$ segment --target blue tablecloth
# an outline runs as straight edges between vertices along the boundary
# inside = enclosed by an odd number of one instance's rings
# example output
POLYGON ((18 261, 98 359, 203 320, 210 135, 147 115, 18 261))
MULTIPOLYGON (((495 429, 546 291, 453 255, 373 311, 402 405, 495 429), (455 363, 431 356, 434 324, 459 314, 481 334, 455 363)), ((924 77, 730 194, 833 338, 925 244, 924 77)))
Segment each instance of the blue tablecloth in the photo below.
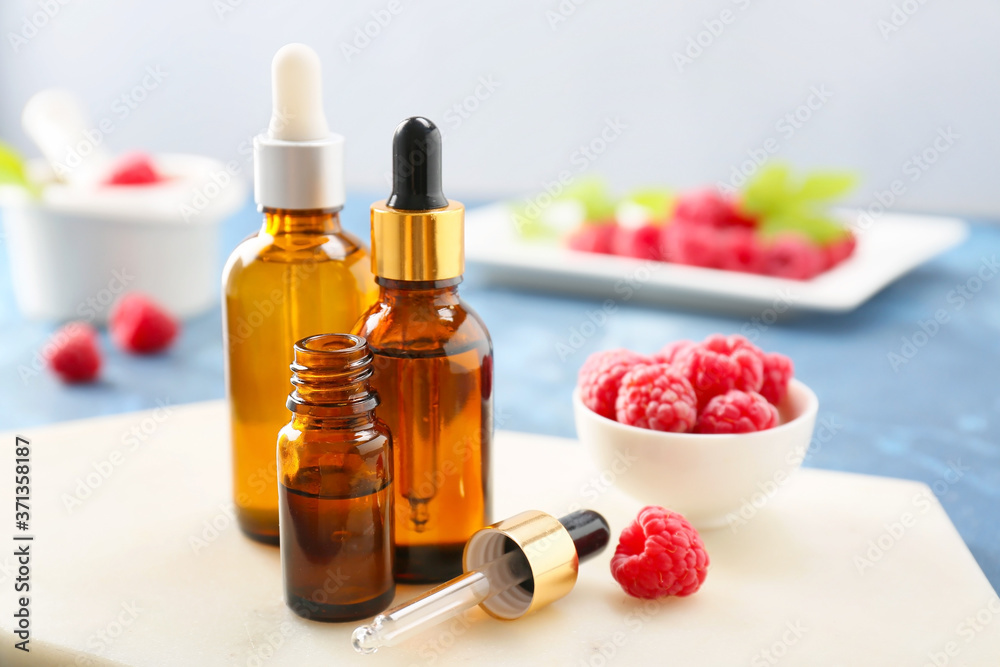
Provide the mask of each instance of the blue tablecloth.
MULTIPOLYGON (((1000 353, 1000 280, 972 281, 982 266, 1000 257, 1000 228, 974 224, 969 241, 909 274, 853 313, 842 315, 803 315, 757 331, 762 348, 784 352, 795 360, 797 375, 818 393, 829 438, 814 444, 807 466, 922 480, 933 488, 995 589, 1000 589, 1000 353), (943 308, 949 319, 930 336, 921 335, 921 323, 930 321, 943 308), (979 291, 959 292, 966 285, 979 291)), ((748 319, 678 311, 625 303, 575 351, 561 359, 557 352, 601 302, 491 287, 470 267, 462 292, 480 314, 490 328, 496 352, 497 427, 570 437, 574 435, 570 397, 578 367, 591 351, 621 346, 651 353, 673 338, 701 338, 712 332, 740 332, 748 319)), ((188 322, 177 344, 164 356, 144 358, 120 354, 105 339, 106 365, 101 383, 67 388, 47 373, 31 373, 33 355, 54 327, 25 321, 15 311, 7 256, 3 252, 0 270, 0 316, 3 322, 0 385, 0 429, 24 429, 57 421, 156 407, 158 400, 176 404, 224 396, 219 308, 188 322)), ((239 240, 259 225, 259 214, 249 205, 225 224, 219 266, 239 240)), ((367 238, 367 205, 374 197, 351 197, 345 210, 345 227, 367 238)))

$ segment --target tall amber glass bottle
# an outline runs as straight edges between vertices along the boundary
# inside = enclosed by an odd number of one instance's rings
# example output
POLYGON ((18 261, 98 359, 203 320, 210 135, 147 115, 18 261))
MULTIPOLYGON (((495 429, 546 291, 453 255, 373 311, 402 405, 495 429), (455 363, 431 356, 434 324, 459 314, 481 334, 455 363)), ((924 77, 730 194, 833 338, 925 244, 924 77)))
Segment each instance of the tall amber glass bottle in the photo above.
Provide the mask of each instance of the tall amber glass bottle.
POLYGON ((293 418, 278 435, 278 461, 281 550, 286 604, 299 615, 317 621, 347 621, 372 616, 387 607, 394 597, 392 534, 392 449, 389 429, 374 415, 379 396, 371 389, 372 356, 364 339, 346 334, 323 334, 304 339, 295 344, 292 383, 295 388, 286 401, 293 418))
POLYGON ((348 331, 375 298, 376 290, 368 256, 361 242, 341 229, 340 212, 344 199, 342 168, 343 138, 329 132, 321 109, 319 58, 306 46, 295 44, 281 48, 273 60, 274 114, 269 131, 254 141, 255 198, 265 216, 261 230, 243 241, 231 255, 223 273, 223 330, 232 443, 234 501, 239 524, 246 535, 275 545, 278 541, 278 494, 274 447, 275 435, 287 421, 287 411, 283 408, 294 342, 313 334, 348 331))
POLYGON ((375 358, 373 384, 381 396, 380 416, 388 425, 394 437, 396 579, 408 582, 436 582, 462 574, 462 548, 471 534, 487 523, 490 512, 489 459, 493 426, 492 345, 484 323, 460 298, 457 291, 464 267, 463 233, 464 209, 460 203, 447 201, 441 190, 441 136, 432 122, 420 117, 407 119, 396 130, 393 142, 394 191, 388 200, 372 205, 372 265, 380 288, 378 300, 361 319, 354 331, 367 339, 375 358))

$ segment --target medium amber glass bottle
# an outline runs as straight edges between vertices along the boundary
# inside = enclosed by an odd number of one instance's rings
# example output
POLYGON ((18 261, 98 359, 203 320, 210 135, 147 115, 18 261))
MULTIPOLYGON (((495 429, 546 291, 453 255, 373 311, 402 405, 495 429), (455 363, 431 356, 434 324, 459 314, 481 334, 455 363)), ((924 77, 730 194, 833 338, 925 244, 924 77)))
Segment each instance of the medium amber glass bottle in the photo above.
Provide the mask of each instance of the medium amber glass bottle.
POLYGON ((232 444, 234 501, 241 530, 257 540, 278 544, 278 495, 274 451, 274 436, 287 421, 287 413, 283 408, 294 342, 313 334, 348 331, 377 295, 369 258, 359 239, 342 231, 339 212, 344 202, 342 167, 343 138, 328 132, 319 102, 319 63, 315 53, 300 44, 282 48, 274 58, 275 117, 269 132, 254 139, 255 198, 265 217, 261 230, 243 241, 230 256, 223 275, 223 329, 232 444), (315 79, 303 92, 290 84, 304 82, 315 79), (295 98, 301 92, 307 99, 295 98))
POLYGON ((490 512, 489 459, 493 425, 492 397, 492 349, 488 331, 478 316, 459 298, 457 290, 463 270, 463 206, 445 199, 440 186, 440 132, 424 118, 410 118, 397 128, 393 145, 394 190, 389 200, 372 205, 372 264, 380 289, 378 299, 361 320, 354 332, 366 338, 375 357, 373 385, 381 396, 380 416, 389 425, 394 437, 396 579, 408 582, 433 582, 449 579, 462 573, 462 550, 470 535, 487 523, 490 512))
POLYGON ((387 607, 394 597, 392 534, 392 447, 389 429, 374 415, 379 396, 371 389, 372 356, 364 339, 346 334, 327 334, 307 338, 295 344, 292 383, 295 388, 286 401, 293 418, 278 434, 278 458, 281 552, 286 604, 302 617, 323 621, 347 621, 372 616, 387 607))

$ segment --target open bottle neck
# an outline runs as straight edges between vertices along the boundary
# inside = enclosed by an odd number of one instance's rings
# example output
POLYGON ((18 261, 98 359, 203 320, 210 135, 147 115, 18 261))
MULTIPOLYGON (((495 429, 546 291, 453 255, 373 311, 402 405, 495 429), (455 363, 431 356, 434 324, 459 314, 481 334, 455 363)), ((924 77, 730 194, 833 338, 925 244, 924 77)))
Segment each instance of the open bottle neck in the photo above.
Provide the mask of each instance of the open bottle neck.
POLYGON ((264 217, 262 232, 272 236, 283 234, 331 234, 341 232, 340 208, 319 210, 296 210, 263 208, 264 217))
POLYGON ((341 429, 356 422, 360 425, 374 422, 374 408, 379 404, 378 396, 370 386, 370 379, 373 373, 371 352, 365 340, 349 334, 322 334, 303 339, 295 344, 291 383, 294 387, 285 404, 291 412, 305 420, 335 420, 341 429))

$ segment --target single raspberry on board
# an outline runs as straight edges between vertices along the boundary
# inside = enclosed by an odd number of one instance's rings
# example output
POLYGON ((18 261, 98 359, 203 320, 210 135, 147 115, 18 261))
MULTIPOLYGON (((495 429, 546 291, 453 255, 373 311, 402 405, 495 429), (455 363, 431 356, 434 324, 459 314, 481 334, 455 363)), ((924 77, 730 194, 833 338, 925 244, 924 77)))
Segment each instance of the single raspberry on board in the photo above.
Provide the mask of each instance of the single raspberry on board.
POLYGON ((697 398, 689 382, 678 372, 667 364, 637 365, 626 373, 621 381, 616 403, 616 416, 618 421, 625 424, 658 431, 677 432, 689 432, 697 419, 697 398))
POLYGON ((586 224, 573 231, 566 240, 568 248, 579 251, 606 254, 611 254, 613 242, 618 225, 612 223, 601 223, 597 224, 586 224))
POLYGON ((788 385, 794 373, 794 366, 792 360, 788 357, 779 353, 765 353, 763 357, 763 383, 759 393, 773 405, 778 405, 787 393, 788 385))
POLYGON ((697 394, 700 407, 704 407, 711 398, 733 389, 739 389, 745 391, 759 391, 763 381, 763 353, 743 336, 737 335, 725 336, 721 334, 713 334, 681 355, 677 362, 678 368, 691 384, 697 394))
POLYGON ((63 381, 69 383, 81 383, 93 381, 98 375, 101 365, 101 358, 95 329, 85 322, 71 322, 60 329, 51 337, 52 351, 47 353, 48 364, 55 374, 63 381))
POLYGON ((647 506, 640 511, 636 520, 623 530, 615 553, 611 560, 612 575, 626 593, 634 597, 652 599, 667 596, 687 596, 697 591, 705 580, 709 563, 709 556, 698 533, 682 515, 657 506, 647 506))
POLYGON ((622 378, 630 370, 637 365, 649 363, 647 358, 635 352, 623 349, 614 349, 591 354, 578 372, 578 384, 582 401, 586 407, 599 414, 610 419, 615 419, 615 404, 622 378))
POLYGON ((157 183, 164 179, 158 174, 152 159, 146 154, 137 152, 124 155, 117 162, 105 182, 106 185, 145 185, 157 183))
POLYGON ((133 292, 123 296, 115 305, 110 315, 109 328, 113 340, 126 351, 142 354, 149 354, 161 351, 170 345, 178 333, 179 324, 173 317, 148 297, 140 293, 133 292))
POLYGON ((660 226, 649 224, 636 228, 631 228, 616 226, 612 244, 612 253, 618 255, 658 261, 664 258, 662 246, 662 232, 660 226))
POLYGON ((699 415, 694 429, 696 433, 715 434, 729 434, 754 432, 770 429, 778 424, 778 416, 776 408, 758 393, 732 390, 724 394, 713 397, 704 408, 699 415))

